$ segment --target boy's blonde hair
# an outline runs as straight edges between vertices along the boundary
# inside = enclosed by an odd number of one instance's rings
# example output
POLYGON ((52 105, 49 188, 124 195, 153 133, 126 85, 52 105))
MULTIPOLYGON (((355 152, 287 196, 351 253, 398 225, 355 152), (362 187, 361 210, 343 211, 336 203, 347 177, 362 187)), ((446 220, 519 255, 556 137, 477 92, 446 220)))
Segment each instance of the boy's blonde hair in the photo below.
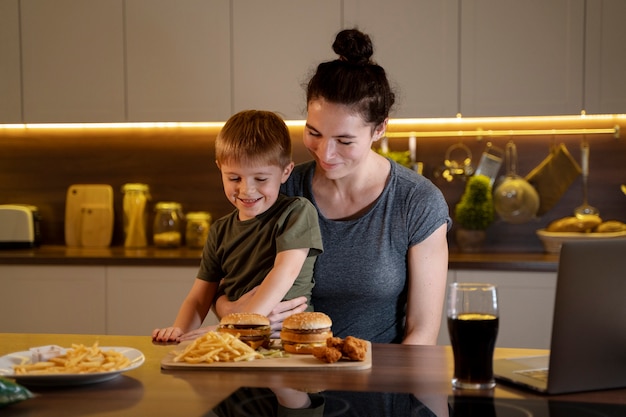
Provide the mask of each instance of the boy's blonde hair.
POLYGON ((287 127, 283 120, 276 114, 270 111, 252 110, 245 110, 230 117, 221 130, 216 139, 215 147, 216 155, 216 161, 220 164, 234 161, 240 163, 253 165, 264 164, 274 165, 284 168, 292 161, 291 138, 287 127))

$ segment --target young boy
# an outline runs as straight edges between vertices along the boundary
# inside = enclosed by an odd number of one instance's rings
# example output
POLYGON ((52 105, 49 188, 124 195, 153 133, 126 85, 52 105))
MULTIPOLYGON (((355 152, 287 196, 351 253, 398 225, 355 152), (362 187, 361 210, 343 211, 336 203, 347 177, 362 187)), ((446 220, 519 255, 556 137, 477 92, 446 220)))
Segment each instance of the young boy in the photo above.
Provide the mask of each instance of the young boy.
POLYGON ((254 294, 246 305, 246 311, 267 315, 278 302, 305 295, 309 301, 313 284, 313 267, 316 256, 322 253, 323 249, 316 208, 306 199, 301 197, 287 197, 279 193, 280 187, 288 178, 294 166, 291 156, 291 140, 287 127, 282 119, 272 112, 250 110, 237 113, 228 120, 218 135, 215 146, 217 164, 221 172, 225 195, 236 209, 212 225, 203 251, 200 269, 191 290, 184 301, 172 326, 153 330, 152 340, 163 342, 180 340, 181 336, 201 325, 217 296, 225 294, 232 302, 256 287, 254 294))

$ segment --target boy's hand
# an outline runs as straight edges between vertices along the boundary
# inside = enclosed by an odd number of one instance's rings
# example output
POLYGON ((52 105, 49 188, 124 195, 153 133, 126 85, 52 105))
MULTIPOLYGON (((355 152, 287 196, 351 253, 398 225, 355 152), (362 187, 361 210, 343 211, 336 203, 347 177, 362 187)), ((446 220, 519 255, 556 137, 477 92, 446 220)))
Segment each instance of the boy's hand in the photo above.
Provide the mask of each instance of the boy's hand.
POLYGON ((170 327, 166 328, 160 328, 155 329, 152 333, 152 340, 156 342, 175 342, 179 341, 179 337, 184 334, 181 328, 175 327, 170 327))

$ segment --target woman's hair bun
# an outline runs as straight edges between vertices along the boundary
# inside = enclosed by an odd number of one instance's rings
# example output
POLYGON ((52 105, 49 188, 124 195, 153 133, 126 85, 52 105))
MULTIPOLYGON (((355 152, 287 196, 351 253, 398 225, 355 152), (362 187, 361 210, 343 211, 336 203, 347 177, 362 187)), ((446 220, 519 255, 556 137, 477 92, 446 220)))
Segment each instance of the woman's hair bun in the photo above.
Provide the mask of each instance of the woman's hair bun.
POLYGON ((339 55, 340 59, 354 64, 365 64, 370 63, 370 59, 373 54, 373 46, 370 37, 356 29, 347 29, 341 31, 338 33, 332 46, 335 53, 339 55))

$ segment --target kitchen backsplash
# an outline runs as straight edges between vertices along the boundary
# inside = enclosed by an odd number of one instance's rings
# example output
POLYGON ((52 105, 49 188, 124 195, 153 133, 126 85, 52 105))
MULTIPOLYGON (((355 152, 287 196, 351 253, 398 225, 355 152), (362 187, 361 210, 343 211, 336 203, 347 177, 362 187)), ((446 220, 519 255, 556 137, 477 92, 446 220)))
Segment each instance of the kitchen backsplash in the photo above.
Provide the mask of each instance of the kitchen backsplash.
MULTIPOLYGON (((122 222, 122 185, 131 182, 147 183, 150 187, 149 219, 152 219, 154 204, 159 201, 176 201, 181 203, 184 211, 209 211, 216 219, 233 209, 223 194, 219 172, 215 163, 213 146, 218 127, 193 128, 112 129, 108 130, 86 129, 0 129, 0 204, 20 203, 38 206, 41 217, 42 242, 46 245, 64 245, 65 194, 71 184, 110 184, 114 190, 114 228, 112 244, 118 246, 123 243, 122 222)), ((564 143, 575 160, 580 161, 581 135, 500 137, 480 140, 474 137, 419 137, 416 141, 416 159, 423 163, 423 174, 434 182, 444 194, 452 212, 464 189, 465 181, 459 176, 448 182, 441 174, 448 149, 466 149, 457 145, 461 143, 471 152, 471 167, 475 169, 488 141, 502 150, 509 140, 514 140, 518 152, 517 174, 524 176, 548 156, 551 145, 564 143)), ((587 136, 590 146, 589 202, 600 209, 601 218, 626 221, 626 197, 620 190, 620 184, 626 183, 626 139, 604 134, 587 136)), ((543 248, 535 232, 553 220, 572 215, 574 208, 582 203, 582 178, 578 177, 554 207, 542 216, 524 224, 511 224, 498 220, 489 227, 485 252, 542 252, 543 248)), ((311 159, 302 143, 302 126, 290 127, 294 146, 294 161, 299 162, 311 159)), ((408 151, 408 140, 404 138, 389 138, 389 146, 392 151, 408 151)), ((404 126, 390 130, 410 131, 421 126, 404 126)), ((452 232, 449 237, 451 247, 455 249, 456 243, 452 232)), ((506 175, 506 163, 498 171, 501 176, 506 175)), ((452 159, 459 158, 458 153, 451 153, 452 159)))

